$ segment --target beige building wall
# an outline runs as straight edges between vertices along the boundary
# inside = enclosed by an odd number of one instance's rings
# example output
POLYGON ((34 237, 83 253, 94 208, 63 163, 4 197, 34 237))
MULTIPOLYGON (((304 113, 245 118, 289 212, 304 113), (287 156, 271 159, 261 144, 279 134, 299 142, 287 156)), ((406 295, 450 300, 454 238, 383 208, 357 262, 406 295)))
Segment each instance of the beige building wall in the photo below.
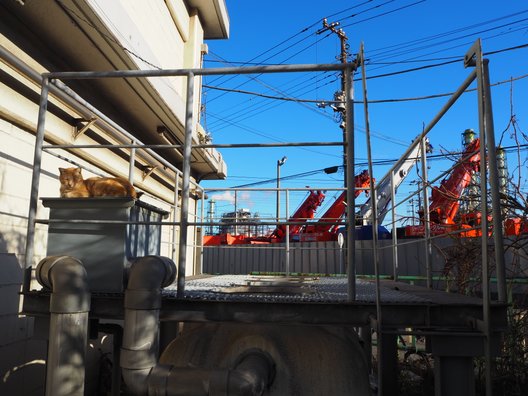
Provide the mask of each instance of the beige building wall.
MULTIPOLYGON (((40 93, 40 85, 7 62, 0 60, 0 70, 16 82, 23 90, 14 89, 0 81, 0 302, 0 395, 44 395, 47 329, 45 325, 35 327, 35 319, 18 314, 21 308, 20 291, 23 278, 28 215, 38 108, 36 99, 40 93)), ((86 0, 124 46, 133 50, 139 57, 131 57, 140 69, 200 67, 204 32, 197 12, 189 13, 183 1, 99 0, 86 0)), ((83 175, 88 177, 99 174, 128 176, 129 163, 106 149, 80 149, 73 153, 62 150, 52 150, 53 155, 43 152, 39 197, 59 197, 58 167, 84 166, 83 175)), ((146 191, 141 200, 171 213, 167 220, 180 220, 173 207, 175 189, 143 175, 136 168, 133 181, 140 190, 146 191)), ((153 86, 179 119, 184 119, 186 82, 184 77, 150 79, 153 86)), ((74 138, 75 127, 48 111, 46 119, 45 144, 96 144, 94 140, 85 135, 74 138)), ((89 348, 86 394, 96 394, 99 380, 97 368, 101 355, 111 347, 104 341, 99 340, 91 342, 89 348)), ((10 41, 0 30, 0 45, 39 74, 45 71, 44 67, 10 41)), ((174 239, 178 242, 179 228, 165 225, 162 234, 161 254, 177 261, 178 248, 172 245, 174 239)), ((46 256, 47 226, 37 223, 33 266, 46 256)), ((196 232, 193 227, 188 233, 187 254, 187 276, 200 268, 195 259, 196 232)), ((72 108, 51 95, 50 103, 72 118, 83 118, 72 108)), ((119 143, 103 129, 93 126, 95 132, 110 142, 119 143)), ((38 202, 37 218, 46 220, 49 211, 38 202)), ((197 201, 191 201, 189 206, 191 222, 195 219, 197 201)), ((197 123, 200 103, 196 100, 194 108, 195 119, 197 123)), ((194 132, 195 142, 199 141, 200 126, 196 125, 194 132)), ((195 93, 200 94, 200 81, 196 80, 195 93)), ((223 164, 221 156, 215 152, 210 154, 223 164)), ((34 280, 30 288, 41 288, 34 280)))

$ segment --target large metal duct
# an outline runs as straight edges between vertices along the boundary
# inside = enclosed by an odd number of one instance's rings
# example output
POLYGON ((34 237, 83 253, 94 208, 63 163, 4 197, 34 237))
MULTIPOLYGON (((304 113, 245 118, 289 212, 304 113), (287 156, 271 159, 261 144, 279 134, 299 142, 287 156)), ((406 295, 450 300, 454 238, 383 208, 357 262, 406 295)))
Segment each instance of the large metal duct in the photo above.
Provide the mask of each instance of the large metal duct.
POLYGON ((235 363, 233 368, 224 368, 178 367, 171 365, 159 365, 154 368, 149 378, 149 395, 184 396, 259 396, 269 389, 275 377, 275 364, 270 354, 258 349, 252 349, 241 354, 235 363))
POLYGON ((137 259, 130 267, 127 288, 125 292, 125 305, 123 343, 121 351, 121 361, 122 375, 129 395, 146 395, 148 390, 147 380, 152 368, 156 366, 158 357, 159 319, 159 311, 161 307, 161 289, 174 282, 176 275, 176 267, 173 261, 165 257, 157 256, 146 256, 137 259))
POLYGON ((46 385, 46 396, 84 396, 85 360, 88 331, 88 315, 90 307, 90 293, 88 287, 86 270, 78 259, 68 256, 48 256, 37 265, 36 276, 40 284, 46 288, 51 289, 50 306, 50 327, 47 362, 46 385))
POLYGON ((332 326, 313 326, 281 324, 206 323, 202 324, 185 324, 183 333, 167 347, 160 358, 160 365, 154 369, 149 380, 149 395, 179 396, 234 395, 297 395, 301 396, 340 395, 366 396, 371 394, 368 373, 368 365, 356 334, 352 328, 332 326), (165 387, 153 387, 154 380, 165 387), (240 374, 243 378, 234 378, 240 374))

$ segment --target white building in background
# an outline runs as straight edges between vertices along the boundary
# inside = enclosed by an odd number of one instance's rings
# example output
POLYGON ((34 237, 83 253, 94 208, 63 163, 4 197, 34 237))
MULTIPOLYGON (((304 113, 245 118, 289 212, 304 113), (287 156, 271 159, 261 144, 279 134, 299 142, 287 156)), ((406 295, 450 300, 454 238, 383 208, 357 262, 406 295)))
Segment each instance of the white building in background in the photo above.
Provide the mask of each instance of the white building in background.
MULTIPOLYGON (((229 21, 224 0, 5 0, 0 3, 0 138, 0 300, 0 395, 43 395, 46 354, 46 342, 35 328, 33 319, 19 315, 22 270, 25 260, 26 234, 40 88, 40 74, 47 71, 101 71, 135 69, 164 69, 201 68, 203 54, 208 50, 203 39, 227 39, 229 32, 229 21)), ((64 81, 76 94, 143 144, 182 144, 184 136, 186 81, 183 77, 166 78, 78 80, 64 81)), ((96 117, 89 117, 72 104, 51 91, 47 108, 45 138, 45 145, 132 143, 113 128, 96 117)), ((58 167, 83 166, 85 177, 100 174, 128 177, 131 150, 87 149, 47 150, 43 155, 39 197, 59 197, 58 167)), ((142 150, 136 150, 133 183, 144 195, 141 199, 172 214, 170 219, 174 218, 174 197, 176 173, 142 150)), ((219 152, 212 149, 195 149, 192 156, 191 173, 193 182, 209 179, 226 178, 227 168, 219 152)), ((46 255, 47 228, 43 225, 37 225, 33 266, 46 255)), ((156 152, 163 160, 181 170, 182 155, 179 149, 166 149, 156 152)), ((207 136, 199 124, 200 97, 193 108, 193 141, 197 144, 207 136)), ((168 227, 162 238, 162 254, 173 258, 173 228, 168 227)), ((97 374, 87 374, 87 394, 97 394, 97 374)), ((193 261, 196 232, 189 232, 188 260, 193 261)), ((37 218, 46 218, 47 210, 39 204, 37 218)), ((199 96, 201 82, 197 78, 194 93, 199 96)), ((187 275, 192 274, 197 266, 187 265, 187 275)), ((95 347, 92 357, 96 365, 99 353, 95 347)), ((190 205, 191 214, 196 212, 196 205, 190 205)))

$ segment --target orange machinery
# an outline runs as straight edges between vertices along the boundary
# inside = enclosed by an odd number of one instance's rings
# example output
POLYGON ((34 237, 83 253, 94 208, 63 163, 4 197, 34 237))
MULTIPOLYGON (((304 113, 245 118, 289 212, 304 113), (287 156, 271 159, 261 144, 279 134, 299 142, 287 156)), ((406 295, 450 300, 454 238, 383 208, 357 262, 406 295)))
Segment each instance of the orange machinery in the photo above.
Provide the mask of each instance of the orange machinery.
MULTIPOLYGON (((339 224, 317 224, 319 223, 337 221, 342 218, 346 210, 346 189, 339 196, 326 212, 325 212, 317 223, 305 225, 299 235, 301 241, 322 241, 337 240, 339 224)), ((370 183, 370 177, 368 171, 365 171, 355 176, 355 198, 368 187, 370 183)))
MULTIPOLYGON (((252 237, 245 235, 238 235, 224 234, 204 236, 203 241, 205 246, 225 245, 246 244, 278 243, 284 241, 287 231, 287 225, 279 224, 271 234, 270 236, 258 237, 252 237)), ((326 197, 322 191, 318 190, 316 191, 310 191, 308 196, 299 207, 294 214, 290 217, 288 221, 293 222, 303 222, 313 218, 316 211, 326 197)), ((291 238, 299 233, 303 225, 290 225, 289 234, 291 238)))
MULTIPOLYGON (((462 222, 456 222, 455 217, 458 212, 460 204, 460 199, 463 192, 470 184, 472 175, 479 170, 480 164, 480 141, 477 137, 465 149, 458 164, 454 167, 450 176, 443 180, 439 187, 433 187, 429 209, 431 235, 437 235, 447 233, 456 230, 469 229, 479 224, 480 214, 478 213, 462 216, 462 222)), ((412 225, 404 227, 404 237, 421 237, 425 234, 424 224, 412 225)), ((479 235, 479 230, 470 230, 459 234, 460 236, 475 236, 479 235)), ((423 223, 423 214, 421 218, 423 223)))

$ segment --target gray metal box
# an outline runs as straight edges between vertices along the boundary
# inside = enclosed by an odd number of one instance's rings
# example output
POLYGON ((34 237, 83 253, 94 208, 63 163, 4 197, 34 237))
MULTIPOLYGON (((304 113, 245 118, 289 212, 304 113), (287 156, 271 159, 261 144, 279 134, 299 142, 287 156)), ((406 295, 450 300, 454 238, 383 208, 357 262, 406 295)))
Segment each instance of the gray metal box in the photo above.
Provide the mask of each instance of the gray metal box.
POLYGON ((168 213, 156 207, 128 198, 103 197, 99 198, 42 198, 43 206, 50 208, 48 234, 47 255, 70 255, 81 260, 87 271, 89 285, 92 292, 123 292, 125 272, 131 260, 137 257, 160 254, 161 232, 161 224, 118 224, 104 223, 104 221, 135 221, 160 222, 168 213), (88 223, 83 220, 94 221, 102 221, 99 223, 88 223), (56 222, 59 220, 67 220, 64 222, 56 222))

